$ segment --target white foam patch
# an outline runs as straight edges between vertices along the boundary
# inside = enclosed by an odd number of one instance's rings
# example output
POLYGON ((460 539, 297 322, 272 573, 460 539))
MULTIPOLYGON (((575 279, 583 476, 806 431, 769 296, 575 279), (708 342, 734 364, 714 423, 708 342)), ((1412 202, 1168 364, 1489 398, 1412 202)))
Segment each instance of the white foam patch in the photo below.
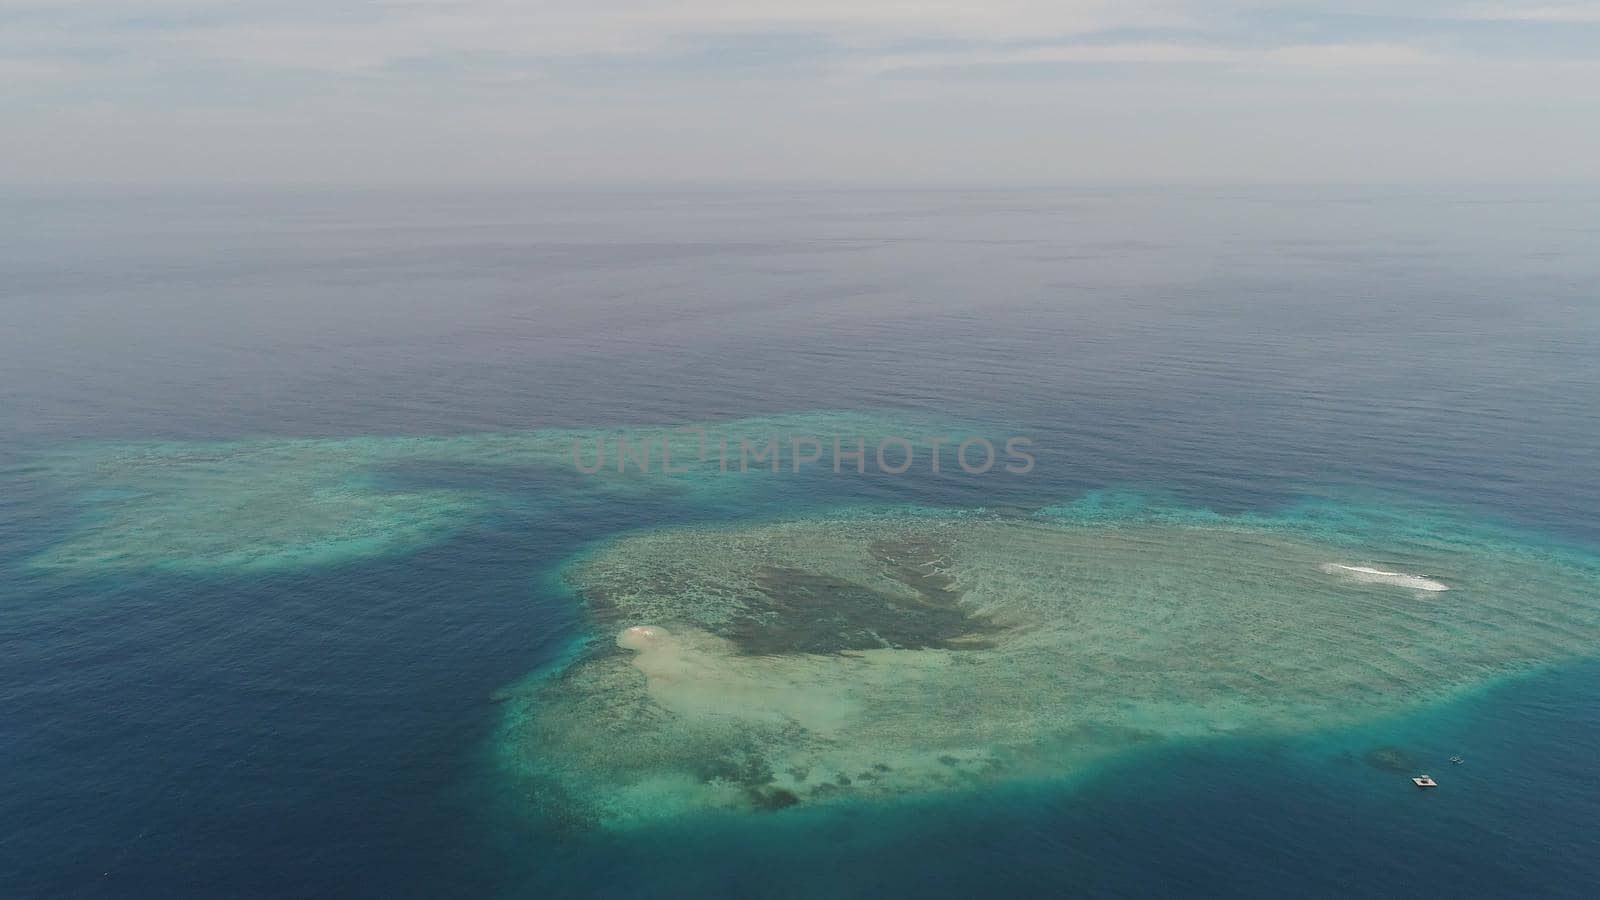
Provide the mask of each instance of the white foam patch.
POLYGON ((1449 586, 1437 580, 1422 575, 1385 571, 1369 567, 1328 563, 1321 567, 1322 571, 1330 574, 1343 575, 1355 581, 1368 584, 1381 584, 1423 591, 1438 592, 1449 590, 1449 586))

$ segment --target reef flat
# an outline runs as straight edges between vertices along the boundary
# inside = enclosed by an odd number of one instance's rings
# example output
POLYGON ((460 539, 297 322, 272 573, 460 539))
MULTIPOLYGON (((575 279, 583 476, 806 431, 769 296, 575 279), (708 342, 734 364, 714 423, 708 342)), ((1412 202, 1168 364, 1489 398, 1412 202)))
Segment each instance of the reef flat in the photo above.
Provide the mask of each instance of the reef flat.
POLYGON ((966 790, 1001 781, 1069 776, 1113 754, 1166 741, 1298 733, 1345 726, 1403 711, 1532 667, 1590 652, 1600 640, 1600 565, 1593 556, 1510 531, 1441 517, 1323 504, 1268 514, 1228 516, 1101 495, 1025 517, 931 510, 858 511, 770 523, 648 530, 612 541, 570 563, 566 578, 591 607, 601 639, 561 672, 532 678, 515 691, 499 747, 501 759, 543 814, 573 827, 621 827, 714 810, 735 813, 966 790))
POLYGON ((76 526, 30 562, 38 569, 87 576, 124 569, 258 570, 320 565, 419 549, 508 506, 539 505, 555 513, 563 506, 655 497, 716 502, 739 497, 768 475, 801 469, 793 459, 796 443, 819 452, 807 466, 829 465, 832 440, 859 441, 870 459, 881 440, 929 435, 960 436, 976 433, 967 425, 915 416, 848 412, 805 412, 727 421, 619 429, 553 429, 436 437, 277 438, 224 442, 85 443, 41 453, 31 463, 33 472, 58 489, 78 511, 76 526))

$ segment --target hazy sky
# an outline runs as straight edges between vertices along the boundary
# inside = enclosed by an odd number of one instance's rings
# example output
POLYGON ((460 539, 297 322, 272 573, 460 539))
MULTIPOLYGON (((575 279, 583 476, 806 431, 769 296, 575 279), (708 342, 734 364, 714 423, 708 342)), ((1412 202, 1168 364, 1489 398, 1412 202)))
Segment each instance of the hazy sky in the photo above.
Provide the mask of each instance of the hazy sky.
POLYGON ((1600 2, 1431 0, 1193 0, 920 0, 0 0, 0 181, 11 183, 192 181, 223 182, 549 182, 762 181, 980 184, 1190 179, 1347 181, 1600 179, 1600 2))

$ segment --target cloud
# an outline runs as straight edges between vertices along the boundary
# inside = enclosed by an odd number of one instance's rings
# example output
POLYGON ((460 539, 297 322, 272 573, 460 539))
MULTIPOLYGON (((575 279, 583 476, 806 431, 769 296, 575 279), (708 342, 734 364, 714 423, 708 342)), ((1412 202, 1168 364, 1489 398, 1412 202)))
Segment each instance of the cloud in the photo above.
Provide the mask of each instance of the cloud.
POLYGON ((1109 177, 1324 173, 1341 166, 1365 174, 1515 171, 1593 170, 1600 102, 1589 89, 1600 50, 1594 3, 1330 0, 422 0, 0 0, 0 113, 6 116, 0 179, 210 177, 427 179, 444 170, 489 178, 726 177, 955 177, 969 171, 1046 178, 1089 174, 1109 177))
POLYGON ((1377 43, 1373 44, 1315 44, 1293 45, 1273 48, 1260 54, 1260 60, 1266 63, 1297 66, 1340 68, 1361 68, 1430 65, 1444 63, 1445 57, 1441 54, 1419 46, 1377 43))
POLYGON ((1225 2, 1200 5, 1182 0, 1065 0, 1049 3, 1015 0, 620 0, 599 3, 574 0, 380 0, 353 8, 298 2, 267 3, 256 0, 66 0, 43 5, 34 0, 0 0, 0 56, 73 62, 86 68, 180 68, 193 65, 301 70, 338 76, 382 73, 421 58, 473 60, 506 68, 549 68, 575 62, 672 59, 715 42, 774 35, 806 35, 835 50, 843 69, 859 72, 886 71, 941 51, 985 64, 1086 60, 1164 63, 1229 57, 1227 22, 1252 10, 1251 5, 1225 2), (1124 38, 1129 32, 1201 35, 1206 41, 1124 38), (1062 41, 1093 36, 1102 48, 1060 46, 1062 41))
POLYGON ((0 17, 10 33, 40 40, 134 41, 151 44, 207 39, 220 54, 293 55, 293 49, 329 42, 364 58, 413 55, 419 52, 521 52, 558 55, 594 55, 658 50, 691 35, 786 33, 819 33, 843 42, 870 43, 908 39, 950 38, 1001 40, 1040 34, 1064 35, 1131 25, 1172 24, 1190 19, 1181 4, 1074 0, 1045 4, 1015 0, 926 0, 862 0, 858 2, 754 0, 608 0, 604 4, 571 0, 383 0, 359 6, 359 14, 332 11, 326 4, 269 3, 241 0, 202 3, 182 0, 71 0, 49 4, 0 0, 0 17))
POLYGON ((1546 4, 1504 4, 1469 6, 1458 12, 1461 18, 1475 21, 1574 24, 1600 24, 1600 2, 1577 2, 1556 5, 1546 4))
POLYGON ((1198 65, 1322 67, 1347 69, 1435 64, 1443 59, 1440 55, 1418 47, 1383 44, 1301 44, 1267 48, 1242 48, 1196 43, 1110 43, 984 49, 937 53, 887 54, 862 65, 862 70, 878 74, 978 67, 998 68, 1068 65, 1198 65))

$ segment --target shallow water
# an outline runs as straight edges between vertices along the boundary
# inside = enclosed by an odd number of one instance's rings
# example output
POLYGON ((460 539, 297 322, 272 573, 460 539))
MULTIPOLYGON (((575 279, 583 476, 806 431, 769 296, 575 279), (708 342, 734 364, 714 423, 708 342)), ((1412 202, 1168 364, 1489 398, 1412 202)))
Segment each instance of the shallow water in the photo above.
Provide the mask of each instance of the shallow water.
POLYGON ((1600 712, 1592 654, 1600 503, 1597 197, 1580 190, 1171 190, 543 195, 9 196, 0 199, 0 419, 0 882, 7 897, 358 896, 1177 894, 1589 894, 1600 712), (566 438, 741 421, 743 429, 977 431, 1032 437, 1039 464, 1030 474, 801 472, 586 477, 564 459, 566 438), (771 716, 760 754, 735 755, 711 721, 732 694, 771 716), (592 809, 631 809, 600 774, 653 752, 626 828, 592 809), (656 624, 695 652, 660 657, 614 644, 631 624, 656 624), (599 711, 634 739, 606 745, 587 731, 599 711), (824 798, 806 793, 832 765, 852 780, 824 798), (708 675, 675 687, 648 684, 692 664, 708 675), (551 701, 561 682, 605 708, 551 701), (709 786, 732 808, 698 813, 709 786), (1417 769, 1441 780, 1428 794, 1410 787, 1417 769), (814 735, 856 734, 819 750, 814 735), (984 675, 951 678, 962 658, 984 675))
POLYGON ((756 813, 788 807, 986 790, 997 783, 1068 777, 1117 754, 1177 742, 1292 735, 1382 720, 1543 665, 1576 659, 1600 648, 1600 557, 1414 512, 1402 537, 1381 516, 1329 536, 1305 517, 1238 516, 1129 506, 1123 521, 1081 521, 1068 506, 1039 517, 884 512, 759 525, 667 529, 625 537, 578 561, 568 579, 618 633, 616 650, 596 649, 579 662, 516 693, 502 750, 508 768, 543 799, 527 812, 552 814, 571 827, 623 827, 717 811, 756 813), (1330 559, 1372 555, 1447 574, 1455 584, 1450 596, 1404 579, 1347 579, 1330 559))

